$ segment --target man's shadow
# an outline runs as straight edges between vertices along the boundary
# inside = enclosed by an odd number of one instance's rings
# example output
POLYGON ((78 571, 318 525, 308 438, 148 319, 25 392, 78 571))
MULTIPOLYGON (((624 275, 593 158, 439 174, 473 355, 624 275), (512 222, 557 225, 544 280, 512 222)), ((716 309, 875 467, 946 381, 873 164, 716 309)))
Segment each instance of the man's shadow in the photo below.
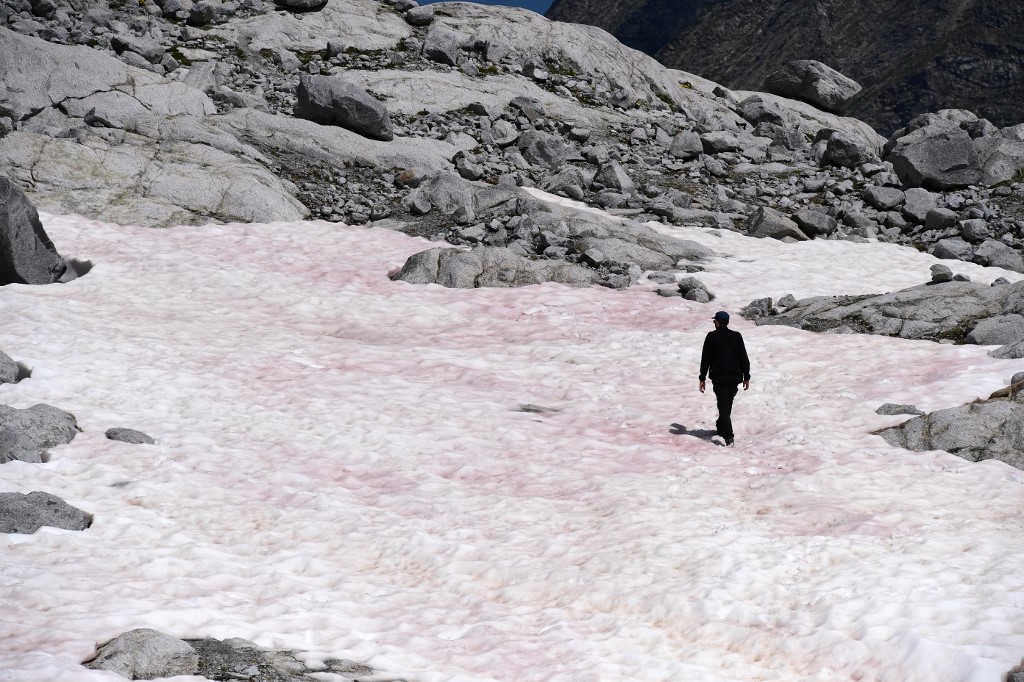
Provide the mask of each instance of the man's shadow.
POLYGON ((674 423, 670 425, 670 432, 675 435, 683 435, 695 437, 717 445, 724 445, 724 443, 713 440, 716 435, 718 435, 716 430, 702 429, 690 429, 678 423, 674 423))

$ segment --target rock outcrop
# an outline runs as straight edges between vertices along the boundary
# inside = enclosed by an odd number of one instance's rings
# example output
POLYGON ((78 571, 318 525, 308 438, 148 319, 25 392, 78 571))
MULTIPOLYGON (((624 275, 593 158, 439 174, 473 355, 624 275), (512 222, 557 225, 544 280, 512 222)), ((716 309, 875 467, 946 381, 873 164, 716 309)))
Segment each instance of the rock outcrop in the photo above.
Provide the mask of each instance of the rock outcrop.
POLYGON ((96 655, 84 663, 87 668, 112 672, 131 680, 144 680, 183 675, 199 676, 206 679, 226 681, 244 679, 253 682, 314 682, 326 676, 353 679, 374 675, 374 670, 367 665, 346 659, 327 659, 318 664, 307 663, 294 651, 268 650, 242 638, 218 639, 182 639, 148 628, 140 628, 126 632, 98 647, 96 655))
POLYGON ((67 268, 66 261, 56 250, 40 222, 37 211, 19 187, 7 178, 0 177, 0 286, 13 283, 30 284, 49 284, 58 281, 67 268))
POLYGON ((46 404, 38 404, 21 410, 0 404, 0 464, 14 460, 35 463, 43 462, 43 454, 46 449, 71 442, 79 431, 74 415, 46 404))
POLYGON ((556 282, 577 286, 588 286, 598 279, 593 271, 581 266, 548 260, 531 260, 506 248, 483 246, 469 251, 451 248, 437 248, 414 254, 392 278, 414 284, 434 283, 453 288, 502 287, 516 287, 547 282, 556 282))
POLYGON ((973 462, 994 459, 1024 471, 1024 397, 1021 392, 1024 384, 1017 384, 987 399, 930 413, 877 432, 890 445, 914 451, 944 450, 973 462))
POLYGON ((91 526, 92 516, 51 494, 37 491, 26 494, 12 493, 0 493, 0 533, 32 534, 44 526, 54 527, 66 530, 85 530, 91 526))
POLYGON ((840 113, 846 109, 851 100, 863 89, 858 83, 826 65, 814 60, 793 60, 765 77, 764 87, 766 91, 792 99, 798 99, 834 113, 840 113))

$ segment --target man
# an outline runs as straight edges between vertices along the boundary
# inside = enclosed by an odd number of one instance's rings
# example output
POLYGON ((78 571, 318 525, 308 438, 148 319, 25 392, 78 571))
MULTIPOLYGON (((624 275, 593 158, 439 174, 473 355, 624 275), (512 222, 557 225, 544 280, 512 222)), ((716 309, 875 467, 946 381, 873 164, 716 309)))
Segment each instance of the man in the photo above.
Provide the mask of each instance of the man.
POLYGON ((732 446, 734 442, 734 434, 731 419, 731 409, 741 381, 745 390, 749 390, 750 372, 749 361, 741 334, 728 328, 730 316, 726 311, 718 311, 712 319, 716 330, 707 334, 703 347, 699 379, 699 391, 705 393, 705 379, 709 372, 717 402, 719 414, 716 424, 717 432, 724 438, 726 446, 732 446))

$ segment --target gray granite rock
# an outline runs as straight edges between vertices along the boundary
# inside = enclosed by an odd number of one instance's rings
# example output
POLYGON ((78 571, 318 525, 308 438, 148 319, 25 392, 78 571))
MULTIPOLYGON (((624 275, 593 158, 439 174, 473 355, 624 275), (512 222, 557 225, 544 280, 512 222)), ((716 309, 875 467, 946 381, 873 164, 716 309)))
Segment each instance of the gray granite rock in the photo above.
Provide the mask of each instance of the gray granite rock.
POLYGON ((454 66, 458 64, 462 49, 468 42, 464 35, 442 24, 433 23, 428 31, 424 41, 423 54, 427 59, 447 65, 454 66))
POLYGON ((862 197, 866 203, 879 210, 886 211, 899 207, 905 202, 906 197, 903 191, 896 188, 890 187, 868 186, 862 191, 862 197))
POLYGON ((1012 397, 1000 397, 934 412, 910 420, 900 425, 883 430, 878 433, 889 445, 915 451, 944 450, 973 462, 995 459, 1019 469, 1024 469, 1024 405, 1015 399, 1017 394, 1012 397))
POLYGON ((389 141, 395 137, 390 116, 385 106, 360 87, 340 77, 328 76, 302 75, 296 93, 295 116, 325 125, 336 125, 373 139, 389 141))
POLYGON ((980 345, 1006 345, 1024 341, 1024 316, 1017 314, 1010 314, 991 317, 980 321, 966 337, 967 342, 980 345))
POLYGON ((972 259, 975 247, 958 237, 939 240, 934 246, 931 252, 935 257, 943 259, 951 259, 968 261, 972 259))
POLYGON ((433 283, 452 288, 515 287, 552 282, 564 283, 573 286, 589 286, 597 280, 596 272, 582 266, 555 260, 531 260, 502 247, 484 247, 466 251, 450 248, 436 248, 415 254, 408 259, 401 269, 392 279, 417 284, 433 283))
POLYGON ((953 280, 953 274, 950 268, 944 265, 938 264, 930 266, 931 278, 931 283, 938 283, 949 282, 953 280))
POLYGON ((559 169, 567 160, 573 156, 573 151, 563 138, 545 131, 531 130, 521 134, 517 142, 517 146, 522 155, 530 164, 552 170, 559 169))
POLYGON ((833 234, 838 228, 838 222, 831 216, 823 212, 812 209, 803 209, 792 216, 793 220, 805 234, 812 237, 821 236, 827 236, 833 234))
POLYGON ((685 160, 693 159, 703 153, 703 146, 700 135, 691 131, 682 131, 674 137, 669 148, 669 154, 673 157, 685 160))
POLYGON ((982 165, 974 144, 967 132, 954 123, 941 118, 932 118, 920 127, 913 128, 913 123, 902 136, 898 131, 887 146, 889 160, 902 181, 912 187, 922 187, 933 190, 944 190, 968 186, 979 183, 982 178, 982 165))
POLYGON ((16 283, 27 284, 50 284, 56 282, 65 272, 67 265, 65 260, 57 251, 43 228, 36 210, 19 186, 7 178, 0 177, 0 285, 16 283))
POLYGON ((430 25, 434 18, 435 9, 431 6, 425 5, 411 8, 404 13, 404 18, 410 25, 420 27, 430 25))
POLYGON ((1024 257, 1021 253, 1002 242, 994 239, 987 239, 974 250, 973 261, 986 266, 998 267, 1024 273, 1024 257))
POLYGON ((0 384, 7 383, 16 383, 20 372, 18 364, 9 356, 0 350, 0 384))
POLYGON ((70 505, 57 496, 47 493, 36 491, 27 494, 11 493, 0 493, 0 533, 11 533, 30 534, 34 533, 44 526, 54 527, 66 530, 83 530, 91 526, 92 516, 70 505))
POLYGON ((768 92, 786 97, 802 100, 830 112, 841 113, 850 101, 862 89, 859 84, 823 63, 812 60, 795 60, 765 78, 764 87, 768 92))
POLYGON ((43 453, 46 449, 71 442, 79 431, 74 416, 64 411, 46 404, 37 404, 21 410, 0 404, 0 463, 17 460, 35 463, 41 462, 43 453))
POLYGON ((199 655, 193 647, 184 641, 151 629, 142 628, 126 632, 98 648, 96 656, 84 664, 87 668, 110 671, 131 680, 150 679, 183 675, 197 675, 199 670, 199 655))
POLYGON ((902 404, 886 403, 875 410, 877 414, 890 416, 895 415, 922 415, 925 413, 913 405, 902 404))
POLYGON ((765 207, 760 207, 750 215, 744 230, 751 236, 761 238, 790 239, 802 241, 810 239, 793 220, 773 209, 765 207))
POLYGON ((116 427, 107 430, 105 433, 107 439, 133 444, 154 444, 154 439, 146 434, 142 432, 128 428, 120 427, 116 427))
POLYGON ((878 157, 873 149, 860 138, 839 131, 835 131, 828 137, 821 161, 822 165, 832 165, 854 169, 864 164, 878 162, 878 157))

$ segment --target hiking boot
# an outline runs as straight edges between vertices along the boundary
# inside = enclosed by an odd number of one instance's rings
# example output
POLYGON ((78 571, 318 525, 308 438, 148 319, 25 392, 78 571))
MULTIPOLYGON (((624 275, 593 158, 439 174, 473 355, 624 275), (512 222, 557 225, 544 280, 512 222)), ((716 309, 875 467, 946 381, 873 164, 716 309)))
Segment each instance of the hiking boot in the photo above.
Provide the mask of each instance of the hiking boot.
POLYGON ((730 437, 726 437, 728 438, 725 438, 725 445, 731 448, 734 444, 734 438, 730 437))

